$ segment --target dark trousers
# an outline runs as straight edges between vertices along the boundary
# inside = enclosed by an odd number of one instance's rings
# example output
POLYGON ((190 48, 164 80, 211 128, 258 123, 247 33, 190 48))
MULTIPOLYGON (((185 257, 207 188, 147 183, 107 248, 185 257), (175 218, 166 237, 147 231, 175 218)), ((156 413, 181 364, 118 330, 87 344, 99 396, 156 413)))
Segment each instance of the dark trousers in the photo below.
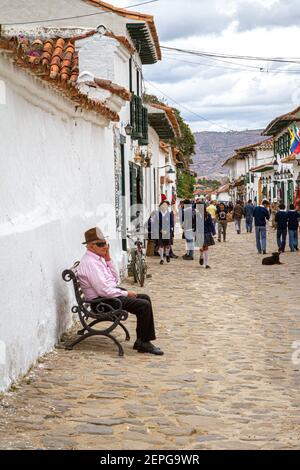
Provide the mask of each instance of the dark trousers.
POLYGON ((282 251, 285 251, 287 234, 287 229, 285 229, 277 228, 277 239, 278 249, 282 251))
POLYGON ((156 339, 153 312, 151 300, 149 296, 145 294, 138 294, 136 298, 120 297, 118 298, 121 300, 123 309, 131 313, 136 315, 137 319, 137 323, 136 332, 137 338, 144 342, 147 342, 156 339))

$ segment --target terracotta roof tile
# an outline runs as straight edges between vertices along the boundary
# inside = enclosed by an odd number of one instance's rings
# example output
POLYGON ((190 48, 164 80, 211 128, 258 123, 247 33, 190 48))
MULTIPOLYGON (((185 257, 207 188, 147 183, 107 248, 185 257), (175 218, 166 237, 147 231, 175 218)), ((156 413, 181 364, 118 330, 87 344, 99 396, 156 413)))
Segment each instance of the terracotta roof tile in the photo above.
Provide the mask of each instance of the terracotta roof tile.
POLYGON ((123 8, 119 8, 107 3, 100 0, 83 0, 88 3, 101 8, 105 11, 109 11, 117 14, 126 18, 139 21, 144 21, 148 25, 155 47, 158 60, 161 60, 161 51, 160 47, 159 40, 153 16, 132 11, 129 11, 123 8))
POLYGON ((65 96, 74 101, 84 108, 98 113, 112 121, 119 121, 119 115, 104 104, 98 101, 93 100, 82 94, 76 84, 79 73, 78 53, 75 49, 75 45, 72 40, 60 38, 50 39, 44 40, 36 39, 30 42, 27 38, 23 37, 3 38, 0 38, 0 49, 4 50, 6 54, 10 53, 10 56, 17 65, 35 74, 41 79, 47 81, 51 84, 65 96))
POLYGON ((125 36, 119 35, 115 35, 113 32, 109 31, 104 34, 108 37, 114 38, 115 39, 126 48, 131 55, 135 53, 136 51, 135 47, 132 46, 130 42, 125 36))
POLYGON ((126 101, 131 101, 133 93, 132 93, 128 90, 125 88, 114 83, 109 80, 100 79, 98 78, 94 78, 94 83, 100 88, 110 91, 110 92, 119 96, 126 101))
POLYGON ((167 154, 169 154, 170 149, 170 145, 162 141, 160 141, 159 145, 161 150, 167 154))

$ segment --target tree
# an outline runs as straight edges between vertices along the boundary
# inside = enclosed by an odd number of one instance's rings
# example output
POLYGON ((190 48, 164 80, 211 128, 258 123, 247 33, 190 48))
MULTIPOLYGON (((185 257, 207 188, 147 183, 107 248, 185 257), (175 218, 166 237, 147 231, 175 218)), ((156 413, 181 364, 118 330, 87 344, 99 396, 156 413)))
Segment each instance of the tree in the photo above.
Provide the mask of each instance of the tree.
POLYGON ((195 177, 190 174, 190 173, 177 168, 177 196, 181 199, 189 199, 193 198, 194 186, 196 182, 196 181, 195 177))
POLYGON ((174 112, 180 128, 181 133, 181 137, 176 137, 169 142, 171 143, 180 150, 181 157, 187 165, 187 169, 193 162, 192 158, 195 153, 195 149, 196 143, 194 136, 190 127, 183 119, 179 110, 168 105, 166 98, 162 100, 154 95, 144 94, 143 99, 144 102, 149 104, 153 103, 171 107, 174 112))
MULTIPOLYGON (((168 140, 173 146, 178 148, 180 152, 177 158, 181 161, 177 166, 177 193, 178 197, 187 199, 193 197, 194 186, 196 181, 194 176, 191 175, 189 171, 190 166, 193 162, 192 158, 195 153, 196 142, 194 136, 190 127, 183 119, 179 110, 175 108, 172 108, 175 114, 180 130, 181 136, 168 140)), ((170 107, 168 104, 166 99, 161 100, 155 95, 144 94, 143 101, 150 104, 152 103, 170 107)))

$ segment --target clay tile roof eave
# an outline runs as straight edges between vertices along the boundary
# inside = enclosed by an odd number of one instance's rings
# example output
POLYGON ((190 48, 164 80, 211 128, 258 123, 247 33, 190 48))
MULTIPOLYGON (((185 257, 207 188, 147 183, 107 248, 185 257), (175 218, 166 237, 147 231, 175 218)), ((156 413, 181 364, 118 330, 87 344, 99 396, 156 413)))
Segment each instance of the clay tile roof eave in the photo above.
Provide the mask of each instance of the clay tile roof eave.
POLYGON ((172 108, 168 106, 154 103, 148 103, 153 107, 165 111, 170 121, 175 133, 176 137, 181 137, 181 132, 180 127, 174 112, 172 108))
POLYGON ((98 113, 110 121, 117 122, 120 120, 119 115, 104 104, 90 99, 85 95, 81 94, 76 85, 78 74, 77 70, 72 70, 70 80, 60 80, 57 73, 53 79, 53 73, 51 77, 51 72, 50 63, 48 66, 42 65, 41 56, 40 57, 40 63, 34 63, 29 61, 26 52, 22 54, 18 48, 18 42, 10 40, 0 40, 0 48, 9 55, 9 59, 13 61, 16 65, 23 69, 28 73, 35 75, 37 79, 48 82, 49 85, 62 95, 79 105, 84 109, 98 113))
POLYGON ((152 15, 143 14, 139 12, 130 11, 123 8, 119 8, 107 3, 100 0, 84 0, 85 2, 90 4, 94 6, 102 8, 104 10, 112 12, 129 19, 143 21, 147 24, 150 30, 155 47, 157 57, 158 61, 162 59, 162 57, 158 35, 155 24, 154 19, 152 15))
POLYGON ((128 90, 125 88, 114 83, 109 80, 95 78, 94 81, 95 82, 97 86, 110 92, 122 98, 123 100, 127 101, 131 101, 133 93, 128 90))
POLYGON ((136 51, 135 47, 131 45, 130 41, 124 36, 114 34, 113 32, 109 31, 107 31, 105 35, 108 37, 110 37, 116 40, 126 48, 131 55, 135 53, 136 51))
POLYGON ((254 143, 247 146, 241 147, 237 149, 235 149, 235 152, 240 153, 246 153, 262 146, 266 146, 267 147, 266 150, 272 150, 273 148, 274 143, 273 142, 273 137, 266 139, 259 142, 254 143))
POLYGON ((284 124, 293 121, 297 117, 294 115, 300 111, 300 107, 298 107, 296 108, 290 112, 277 117, 270 122, 267 127, 263 130, 262 135, 268 136, 271 135, 276 135, 277 132, 276 127, 276 123, 277 125, 281 123, 282 123, 284 128, 284 124))

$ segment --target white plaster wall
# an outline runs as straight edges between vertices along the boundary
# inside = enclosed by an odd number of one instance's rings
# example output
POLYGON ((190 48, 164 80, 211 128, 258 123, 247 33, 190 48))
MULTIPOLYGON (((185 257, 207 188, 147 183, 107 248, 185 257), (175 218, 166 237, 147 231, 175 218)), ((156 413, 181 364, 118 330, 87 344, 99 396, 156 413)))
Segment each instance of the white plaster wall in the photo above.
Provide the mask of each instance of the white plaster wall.
MULTIPOLYGON (((113 211, 114 197, 114 178, 112 132, 110 127, 100 126, 101 120, 91 113, 75 113, 75 107, 47 87, 0 58, 0 78, 6 83, 6 105, 0 105, 0 172, 1 176, 0 197, 0 278, 3 307, 0 313, 0 344, 6 348, 6 362, 0 365, 0 390, 7 388, 16 377, 25 372, 40 355, 50 350, 70 321, 70 302, 73 297, 71 286, 62 281, 61 272, 84 254, 83 232, 96 224, 102 225, 104 231, 114 233, 115 216, 113 211), (34 100, 34 93, 40 91, 43 97, 34 100), (14 83, 6 80, 7 75, 14 79, 14 83), (18 88, 16 76, 21 79, 18 88)), ((120 242, 111 238, 116 261, 121 261, 120 242)))
MULTIPOLYGON (((123 32, 123 27, 124 19, 109 12, 103 14, 101 9, 93 6, 81 0, 54 0, 43 2, 39 0, 27 0, 25 3, 24 0, 1 0, 1 24, 10 23, 14 21, 19 22, 23 21, 42 20, 51 20, 42 24, 42 26, 48 27, 56 26, 61 27, 71 27, 76 26, 89 27, 93 28, 100 24, 104 24, 109 28, 120 34, 123 32), (98 13, 100 14, 78 18, 69 18, 82 15, 98 13), (70 19, 55 20, 59 18, 68 18, 70 19)), ((24 30, 41 26, 41 22, 36 24, 21 25, 17 27, 24 30)))
POLYGON ((243 159, 241 160, 236 160, 236 176, 238 179, 241 175, 245 174, 246 170, 245 165, 245 160, 243 159))
POLYGON ((260 164, 268 163, 274 160, 274 151, 272 150, 258 150, 257 153, 256 160, 257 166, 262 165, 260 164))
POLYGON ((217 195, 217 200, 222 202, 226 202, 226 203, 230 202, 230 198, 231 199, 228 192, 222 192, 217 195))

